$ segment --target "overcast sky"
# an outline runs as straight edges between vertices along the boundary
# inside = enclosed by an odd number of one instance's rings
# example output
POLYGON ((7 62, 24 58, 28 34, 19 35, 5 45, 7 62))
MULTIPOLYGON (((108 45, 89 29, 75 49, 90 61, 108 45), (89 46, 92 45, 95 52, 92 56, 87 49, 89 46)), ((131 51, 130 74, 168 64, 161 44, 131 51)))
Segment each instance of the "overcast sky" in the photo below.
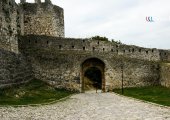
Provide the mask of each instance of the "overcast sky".
MULTIPOLYGON (((63 8, 65 13, 65 33, 66 37, 81 38, 85 38, 97 35, 109 37, 107 38, 111 39, 120 40, 121 42, 127 44, 131 44, 146 47, 159 48, 170 49, 170 0, 52 0, 53 4, 57 5, 63 8), (147 22, 146 19, 147 16, 151 16, 155 22, 147 22)), ((27 2, 32 2, 35 0, 27 0, 27 2)), ((17 2, 21 0, 16 0, 17 2)))

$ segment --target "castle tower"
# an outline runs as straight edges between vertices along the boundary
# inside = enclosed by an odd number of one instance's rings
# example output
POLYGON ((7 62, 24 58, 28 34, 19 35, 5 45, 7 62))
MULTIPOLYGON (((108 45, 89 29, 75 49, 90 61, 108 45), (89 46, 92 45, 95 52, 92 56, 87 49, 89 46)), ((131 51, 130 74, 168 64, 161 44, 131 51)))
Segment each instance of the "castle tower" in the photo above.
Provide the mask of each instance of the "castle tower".
POLYGON ((58 37, 64 37, 64 12, 63 8, 60 7, 52 4, 51 1, 52 0, 45 0, 45 4, 40 0, 35 0, 35 3, 33 4, 28 4, 26 3, 23 7, 23 15, 24 26, 23 31, 24 29, 24 35, 42 35, 58 37), (36 9, 30 10, 31 5, 33 9, 34 8, 36 9))

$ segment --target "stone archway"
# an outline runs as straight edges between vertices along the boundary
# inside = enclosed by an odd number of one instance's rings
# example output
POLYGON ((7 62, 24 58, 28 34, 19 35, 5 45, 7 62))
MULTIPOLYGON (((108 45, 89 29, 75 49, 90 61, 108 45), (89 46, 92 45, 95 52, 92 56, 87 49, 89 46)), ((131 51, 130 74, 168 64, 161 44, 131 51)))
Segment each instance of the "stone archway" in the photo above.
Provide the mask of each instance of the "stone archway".
POLYGON ((100 89, 103 91, 101 92, 105 92, 105 76, 104 72, 105 68, 105 65, 103 61, 97 58, 88 58, 90 59, 86 59, 81 65, 81 91, 84 92, 90 88, 91 89, 95 88, 100 89))

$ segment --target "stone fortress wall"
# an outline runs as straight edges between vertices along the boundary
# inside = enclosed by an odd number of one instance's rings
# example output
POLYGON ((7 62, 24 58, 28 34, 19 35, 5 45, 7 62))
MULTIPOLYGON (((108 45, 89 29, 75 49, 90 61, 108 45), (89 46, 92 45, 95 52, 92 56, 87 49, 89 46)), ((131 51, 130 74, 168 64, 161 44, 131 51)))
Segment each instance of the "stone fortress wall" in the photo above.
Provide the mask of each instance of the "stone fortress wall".
POLYGON ((159 72, 160 70, 160 66, 159 62, 168 61, 168 57, 169 51, 163 50, 143 48, 135 46, 121 45, 106 41, 102 41, 87 39, 62 38, 46 36, 41 36, 29 35, 20 37, 19 47, 23 54, 28 57, 29 61, 31 61, 35 77, 42 80, 47 81, 52 85, 56 87, 62 87, 76 90, 81 91, 82 84, 82 80, 81 75, 82 77, 81 67, 82 63, 87 59, 92 58, 98 58, 103 61, 104 61, 105 65, 105 74, 106 90, 110 90, 114 88, 121 88, 121 66, 123 62, 124 66, 123 70, 124 72, 124 87, 146 86, 151 85, 156 85, 160 84, 160 76, 159 72))
POLYGON ((50 0, 45 0, 44 4, 39 0, 35 0, 35 3, 27 3, 26 0, 21 0, 21 4, 17 5, 14 0, 2 0, 0 3, 2 9, 0 8, 0 29, 0 78, 0 87, 10 86, 10 85, 23 83, 35 78, 45 81, 58 88, 65 88, 73 90, 82 91, 83 81, 84 80, 83 76, 84 72, 82 68, 84 61, 91 59, 99 60, 104 63, 104 79, 105 89, 121 88, 122 68, 124 73, 124 87, 144 86, 161 84, 167 86, 163 83, 169 83, 169 79, 165 71, 167 67, 163 67, 161 63, 165 63, 170 62, 170 51, 164 50, 145 48, 130 45, 118 44, 107 41, 84 39, 64 38, 64 18, 63 9, 52 4, 50 0))
POLYGON ((14 0, 1 0, 0 3, 0 48, 2 48, 9 51, 16 52, 17 54, 18 50, 18 36, 20 33, 21 29, 20 22, 21 24, 20 17, 20 12, 18 6, 15 2, 14 0))
POLYGON ((10 87, 10 86, 19 84, 27 82, 33 78, 33 75, 31 69, 31 65, 27 62, 26 61, 25 57, 20 54, 19 55, 18 46, 18 37, 21 33, 21 16, 20 12, 21 12, 18 6, 15 2, 14 0, 1 0, 0 3, 0 88, 10 87))
POLYGON ((28 82, 29 80, 33 79, 33 75, 31 66, 24 56, 20 54, 16 54, 16 53, 4 50, 0 50, 0 88, 11 87, 12 85, 16 85, 28 82))
POLYGON ((162 86, 170 87, 170 63, 161 63, 160 67, 161 65, 160 72, 160 81, 162 86))

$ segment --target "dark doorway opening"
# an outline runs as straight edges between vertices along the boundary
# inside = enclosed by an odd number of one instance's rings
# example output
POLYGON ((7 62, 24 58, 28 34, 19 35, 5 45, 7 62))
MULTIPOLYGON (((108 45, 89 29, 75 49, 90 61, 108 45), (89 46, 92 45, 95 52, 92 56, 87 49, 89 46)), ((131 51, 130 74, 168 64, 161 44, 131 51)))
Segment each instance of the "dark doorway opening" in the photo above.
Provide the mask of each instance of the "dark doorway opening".
POLYGON ((85 76, 84 74, 85 78, 85 90, 98 89, 102 89, 102 74, 100 70, 98 68, 94 67, 92 67, 88 68, 85 72, 85 76))
POLYGON ((97 58, 88 58, 90 59, 86 59, 81 65, 81 92, 84 92, 90 90, 96 90, 97 92, 97 88, 99 91, 99 89, 103 92, 105 92, 105 72, 104 74, 105 65, 103 61, 97 58))

